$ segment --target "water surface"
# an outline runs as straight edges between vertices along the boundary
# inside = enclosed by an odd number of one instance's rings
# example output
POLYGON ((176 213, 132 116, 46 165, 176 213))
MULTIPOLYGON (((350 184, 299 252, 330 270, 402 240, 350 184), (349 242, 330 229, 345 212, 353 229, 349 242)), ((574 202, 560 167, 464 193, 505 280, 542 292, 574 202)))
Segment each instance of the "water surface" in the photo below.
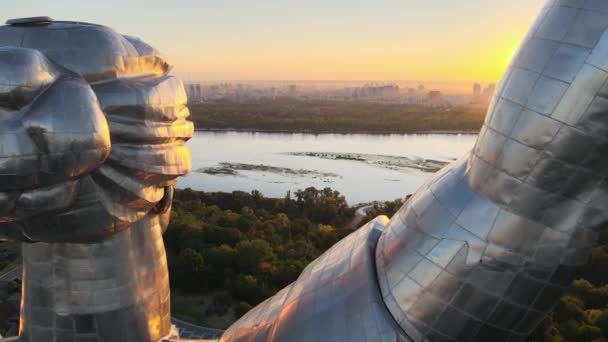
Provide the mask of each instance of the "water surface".
POLYGON ((267 197, 284 197, 286 192, 313 186, 319 188, 330 187, 341 192, 351 204, 380 200, 392 200, 413 192, 432 174, 431 170, 440 162, 448 162, 463 155, 473 146, 476 136, 468 134, 401 134, 381 135, 355 134, 326 134, 231 132, 216 132, 198 131, 188 144, 192 154, 193 172, 178 181, 178 188, 190 187, 197 190, 208 191, 259 190, 267 197), (414 163, 411 168, 407 161, 414 163))

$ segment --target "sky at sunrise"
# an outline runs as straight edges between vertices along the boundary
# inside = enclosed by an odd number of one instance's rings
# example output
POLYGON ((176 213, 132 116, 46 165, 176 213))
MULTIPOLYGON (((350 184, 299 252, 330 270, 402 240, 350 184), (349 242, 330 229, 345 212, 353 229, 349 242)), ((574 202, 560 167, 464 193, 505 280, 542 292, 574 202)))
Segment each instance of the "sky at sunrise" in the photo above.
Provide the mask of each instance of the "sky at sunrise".
POLYGON ((174 66, 177 74, 192 80, 464 80, 495 81, 499 79, 531 23, 543 5, 543 0, 255 0, 59 0, 48 1, 20 0, 3 7, 2 19, 46 15, 56 19, 85 21, 107 25, 122 33, 139 36, 162 51, 174 66))

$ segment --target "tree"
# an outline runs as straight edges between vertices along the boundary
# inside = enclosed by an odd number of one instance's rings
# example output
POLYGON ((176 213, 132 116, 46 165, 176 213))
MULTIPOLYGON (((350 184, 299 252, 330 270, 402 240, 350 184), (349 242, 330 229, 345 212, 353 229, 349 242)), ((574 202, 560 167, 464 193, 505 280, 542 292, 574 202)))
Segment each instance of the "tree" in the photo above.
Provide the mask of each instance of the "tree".
POLYGON ((220 245, 222 246, 208 248, 205 252, 207 263, 209 267, 215 270, 220 270, 233 267, 235 259, 237 254, 235 249, 226 244, 220 245))
POLYGON ((259 295, 258 282, 255 276, 248 274, 237 277, 235 285, 235 293, 238 298, 246 301, 250 303, 256 303, 259 299, 259 295))
POLYGON ((236 309, 236 314, 237 318, 240 318, 253 308, 249 303, 241 301, 237 306, 236 309))
POLYGON ((322 190, 309 188, 301 199, 311 205, 303 210, 294 198, 266 198, 255 192, 212 193, 176 190, 173 219, 165 238, 173 289, 199 294, 212 294, 207 315, 235 312, 239 315, 296 279, 308 263, 316 258, 349 231, 336 229, 331 223, 318 221, 350 221, 352 211, 338 193, 328 189, 322 190), (320 207, 329 202, 337 216, 331 218, 322 212, 320 207), (227 295, 242 302, 227 299, 227 295), (227 311, 226 302, 233 310, 227 311), (344 206, 347 210, 335 209, 344 206))
POLYGON ((172 269, 172 282, 174 286, 188 292, 195 292, 204 286, 205 281, 204 277, 205 265, 203 257, 195 250, 187 248, 180 253, 174 266, 172 269))
POLYGON ((279 261, 273 275, 275 281, 279 287, 283 287, 287 285, 296 280, 301 273, 305 267, 305 265, 302 261, 298 260, 282 260, 284 261, 279 261))
POLYGON ((214 226, 208 226, 204 231, 205 242, 216 245, 226 244, 230 246, 235 246, 240 242, 247 239, 246 238, 243 233, 239 230, 235 228, 224 227, 214 226))
POLYGON ((241 241, 236 246, 237 260, 236 258, 237 268, 243 272, 255 272, 261 262, 266 261, 272 261, 275 257, 275 256, 271 247, 266 241, 259 239, 251 241, 241 241))

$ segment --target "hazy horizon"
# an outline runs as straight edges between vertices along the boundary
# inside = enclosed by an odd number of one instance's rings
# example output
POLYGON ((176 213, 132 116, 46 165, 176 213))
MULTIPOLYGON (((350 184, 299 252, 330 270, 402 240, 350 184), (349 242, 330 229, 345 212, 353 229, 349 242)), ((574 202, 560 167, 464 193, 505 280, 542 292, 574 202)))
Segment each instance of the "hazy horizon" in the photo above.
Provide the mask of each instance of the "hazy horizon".
POLYGON ((240 84, 263 88, 263 87, 297 85, 305 89, 315 88, 321 90, 333 90, 342 89, 348 87, 360 87, 365 85, 380 84, 386 84, 397 85, 403 90, 406 88, 416 88, 420 85, 425 85, 425 92, 433 90, 438 90, 447 95, 470 95, 474 84, 479 82, 483 88, 497 81, 457 80, 197 80, 182 76, 183 80, 187 84, 214 85, 226 83, 235 85, 240 84))

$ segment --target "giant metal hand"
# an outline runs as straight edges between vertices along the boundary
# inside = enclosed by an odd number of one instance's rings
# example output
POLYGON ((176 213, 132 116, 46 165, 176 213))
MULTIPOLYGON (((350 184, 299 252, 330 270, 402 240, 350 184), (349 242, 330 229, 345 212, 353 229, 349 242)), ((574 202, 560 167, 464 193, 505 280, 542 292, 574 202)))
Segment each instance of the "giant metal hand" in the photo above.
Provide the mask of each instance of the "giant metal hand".
POLYGON ((473 151, 438 173, 419 190, 388 223, 385 218, 377 219, 335 246, 306 268, 297 281, 248 313, 224 334, 223 341, 522 341, 539 323, 556 302, 565 286, 571 282, 576 268, 586 262, 599 230, 608 223, 608 40, 608 0, 553 0, 544 8, 502 81, 473 151))
POLYGON ((168 222, 175 178, 190 171, 190 158, 184 143, 193 134, 193 126, 187 119, 186 96, 181 82, 168 75, 169 66, 157 51, 136 38, 123 36, 106 27, 81 23, 49 21, 47 17, 13 21, 9 26, 0 27, 0 235, 5 239, 29 242, 23 244, 23 282, 20 339, 27 342, 66 342, 87 341, 110 342, 155 342, 170 333, 169 290, 165 252, 161 235, 168 222))

